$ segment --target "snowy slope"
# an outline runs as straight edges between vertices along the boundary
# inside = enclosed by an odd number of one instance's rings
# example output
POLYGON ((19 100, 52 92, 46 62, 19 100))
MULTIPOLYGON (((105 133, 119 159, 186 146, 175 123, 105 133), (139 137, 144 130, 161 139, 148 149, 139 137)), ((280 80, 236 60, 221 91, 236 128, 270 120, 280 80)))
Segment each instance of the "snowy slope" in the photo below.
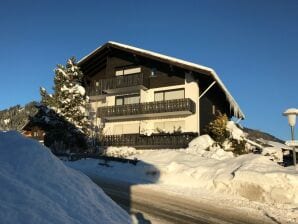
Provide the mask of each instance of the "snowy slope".
POLYGON ((28 223, 75 224, 79 223, 88 224, 100 223, 104 224, 123 223, 130 223, 130 216, 117 205, 96 185, 86 176, 79 172, 67 167, 59 160, 49 152, 49 150, 33 140, 28 139, 15 132, 0 132, 0 223, 28 223))

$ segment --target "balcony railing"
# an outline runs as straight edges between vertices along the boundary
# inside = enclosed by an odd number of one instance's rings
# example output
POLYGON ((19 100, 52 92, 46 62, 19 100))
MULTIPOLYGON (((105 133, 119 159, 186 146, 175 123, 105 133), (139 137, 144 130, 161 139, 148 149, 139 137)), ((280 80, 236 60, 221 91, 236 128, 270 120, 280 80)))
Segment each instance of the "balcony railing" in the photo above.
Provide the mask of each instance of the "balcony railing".
POLYGON ((94 87, 87 88, 87 93, 89 96, 93 96, 100 95, 111 92, 112 93, 116 92, 118 90, 123 90, 128 89, 126 90, 131 90, 131 88, 138 88, 147 89, 149 85, 149 78, 142 73, 137 73, 139 74, 126 75, 113 77, 113 78, 99 80, 97 85, 98 86, 94 87))
POLYGON ((154 134, 150 136, 146 136, 137 134, 133 134, 115 135, 104 136, 101 142, 101 146, 130 146, 141 149, 174 148, 183 148, 187 147, 189 142, 199 135, 197 133, 189 132, 184 133, 162 134, 154 134))
POLYGON ((134 104, 122 105, 103 107, 98 108, 97 113, 98 117, 104 118, 108 120, 135 119, 141 118, 142 119, 152 117, 175 116, 182 116, 189 115, 195 113, 195 103, 190 99, 186 98, 184 99, 179 99, 163 101, 150 102, 144 103, 134 104))

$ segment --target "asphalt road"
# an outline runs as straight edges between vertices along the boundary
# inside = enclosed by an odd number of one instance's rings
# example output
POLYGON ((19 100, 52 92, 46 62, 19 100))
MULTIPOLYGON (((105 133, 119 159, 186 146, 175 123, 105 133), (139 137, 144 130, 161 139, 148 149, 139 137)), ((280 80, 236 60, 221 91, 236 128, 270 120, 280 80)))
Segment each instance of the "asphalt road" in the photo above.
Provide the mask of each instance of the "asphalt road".
POLYGON ((241 224, 278 223, 273 218, 267 217, 250 217, 248 213, 236 211, 230 208, 221 208, 215 205, 200 203, 194 200, 186 199, 181 196, 175 196, 147 188, 140 185, 133 185, 123 182, 117 182, 105 179, 93 179, 93 181, 101 187, 104 191, 107 194, 119 205, 129 213, 134 215, 135 223, 142 223, 146 224, 151 223, 166 224, 170 223, 179 224, 192 224, 196 223, 201 224, 213 223, 217 224, 232 224, 237 223, 241 224))

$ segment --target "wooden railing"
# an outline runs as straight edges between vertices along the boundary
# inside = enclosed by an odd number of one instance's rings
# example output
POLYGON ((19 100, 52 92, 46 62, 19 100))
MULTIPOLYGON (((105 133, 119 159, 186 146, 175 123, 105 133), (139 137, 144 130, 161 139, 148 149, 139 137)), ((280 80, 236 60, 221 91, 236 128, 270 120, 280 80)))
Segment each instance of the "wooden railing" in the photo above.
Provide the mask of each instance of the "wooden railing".
POLYGON ((183 99, 179 99, 163 101, 159 101, 143 103, 134 104, 122 105, 103 107, 98 108, 97 114, 98 116, 103 118, 107 117, 120 116, 134 115, 141 114, 145 114, 162 113, 182 111, 188 111, 192 113, 195 113, 195 104, 191 99, 185 98, 183 99))
POLYGON ((145 149, 168 148, 183 148, 187 147, 189 142, 199 135, 197 133, 189 132, 184 133, 162 134, 153 134, 149 136, 134 134, 112 135, 104 136, 101 141, 101 146, 131 146, 137 148, 145 149))
POLYGON ((98 80, 98 86, 94 87, 86 88, 87 90, 87 95, 92 96, 104 94, 107 90, 114 89, 129 87, 136 86, 142 86, 149 87, 149 78, 147 77, 142 73, 138 73, 138 74, 127 75, 112 77, 114 78, 104 79, 98 80))

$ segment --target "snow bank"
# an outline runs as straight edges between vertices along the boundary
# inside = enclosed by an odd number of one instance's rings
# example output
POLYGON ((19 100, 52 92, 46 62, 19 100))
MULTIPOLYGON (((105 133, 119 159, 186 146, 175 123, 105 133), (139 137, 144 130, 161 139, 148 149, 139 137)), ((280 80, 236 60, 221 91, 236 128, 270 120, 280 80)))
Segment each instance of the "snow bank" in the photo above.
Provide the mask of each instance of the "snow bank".
POLYGON ((104 150, 103 154, 107 156, 123 158, 137 154, 137 150, 135 148, 131 147, 108 147, 108 148, 104 150))
POLYGON ((30 223, 73 224, 80 223, 89 224, 99 223, 130 223, 130 218, 127 213, 123 210, 104 194, 102 190, 83 174, 65 166, 61 161, 51 154, 49 150, 33 140, 23 137, 19 134, 14 132, 0 132, 0 196, 1 200, 0 207, 0 223, 30 223))
POLYGON ((266 157, 259 155, 249 154, 223 160, 218 160, 205 158, 198 155, 189 154, 182 151, 168 150, 163 151, 148 151, 136 156, 137 158, 149 164, 154 164, 160 173, 159 181, 165 184, 188 187, 208 189, 212 191, 241 196, 250 200, 262 202, 298 204, 298 174, 293 170, 282 167, 271 161, 266 157))
POLYGON ((202 157, 201 155, 180 150, 144 150, 130 158, 138 158, 143 163, 139 163, 135 166, 127 164, 116 165, 114 164, 108 168, 104 168, 95 163, 90 167, 88 167, 92 160, 72 162, 67 163, 77 169, 97 175, 112 176, 127 181, 129 180, 136 183, 145 180, 148 182, 157 182, 157 184, 179 187, 190 187, 193 189, 203 190, 241 197, 254 201, 272 203, 277 203, 298 204, 298 174, 289 168, 285 168, 273 162, 267 157, 261 155, 249 154, 222 160, 211 158, 202 157), (156 176, 149 176, 153 171, 159 175, 157 181, 156 176))

